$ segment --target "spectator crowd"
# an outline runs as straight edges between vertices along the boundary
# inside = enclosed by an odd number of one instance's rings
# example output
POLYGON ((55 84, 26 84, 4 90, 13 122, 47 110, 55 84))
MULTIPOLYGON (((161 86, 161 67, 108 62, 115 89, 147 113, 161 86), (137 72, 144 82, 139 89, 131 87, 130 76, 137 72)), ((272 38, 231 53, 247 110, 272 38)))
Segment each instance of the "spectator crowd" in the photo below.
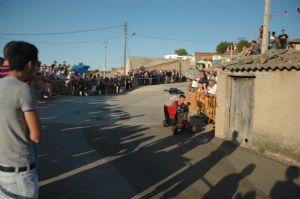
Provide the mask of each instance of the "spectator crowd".
POLYGON ((198 76, 197 76, 193 79, 189 79, 188 82, 189 91, 193 92, 200 93, 206 96, 213 96, 216 94, 217 88, 217 71, 213 69, 207 70, 209 69, 205 69, 205 65, 201 65, 197 67, 200 72, 198 76))
POLYGON ((112 77, 106 77, 102 76, 98 73, 93 73, 89 72, 82 74, 78 73, 74 73, 66 63, 58 64, 56 61, 50 66, 43 65, 39 67, 35 78, 33 79, 32 84, 36 91, 38 98, 48 98, 49 96, 62 95, 87 96, 92 95, 106 95, 114 93, 116 94, 132 90, 141 85, 151 85, 176 82, 181 81, 178 71, 154 70, 148 70, 143 67, 133 70, 126 76, 117 75, 112 77))
MULTIPOLYGON (((270 31, 269 33, 268 46, 269 49, 280 49, 284 50, 288 49, 292 49, 294 48, 292 44, 291 46, 288 39, 289 38, 284 29, 282 29, 280 35, 276 36, 276 32, 273 31, 270 35, 270 31)), ((263 36, 263 26, 260 26, 259 30, 259 34, 258 43, 256 40, 252 40, 250 47, 244 46, 242 51, 241 54, 246 56, 260 54, 261 52, 263 36)))

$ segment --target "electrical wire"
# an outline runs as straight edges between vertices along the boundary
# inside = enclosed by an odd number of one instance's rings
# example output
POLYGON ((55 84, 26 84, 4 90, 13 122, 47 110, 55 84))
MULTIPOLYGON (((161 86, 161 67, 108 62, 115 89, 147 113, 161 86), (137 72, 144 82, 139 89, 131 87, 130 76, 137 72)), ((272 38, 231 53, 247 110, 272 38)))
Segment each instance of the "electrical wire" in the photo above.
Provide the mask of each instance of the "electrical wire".
POLYGON ((156 36, 152 36, 142 35, 136 34, 133 36, 137 37, 146 38, 152 39, 163 40, 175 41, 190 42, 204 42, 217 43, 222 41, 212 41, 196 40, 183 39, 173 38, 169 38, 156 36))
POLYGON ((94 40, 80 41, 75 41, 59 42, 53 42, 41 41, 37 41, 33 43, 48 44, 60 45, 75 44, 82 44, 87 43, 102 42, 107 40, 111 40, 121 38, 121 36, 114 36, 116 37, 111 37, 103 39, 98 40, 94 40))
POLYGON ((57 35, 72 34, 88 32, 104 30, 115 28, 122 27, 125 25, 117 25, 115 26, 106 27, 102 28, 98 28, 82 30, 73 31, 59 32, 42 33, 0 33, 0 35, 4 35, 17 36, 26 36, 33 35, 31 36, 44 35, 57 35))
MULTIPOLYGON (((97 42, 102 42, 106 40, 111 40, 120 38, 123 36, 114 36, 116 37, 111 37, 98 40, 94 40, 80 41, 71 41, 61 42, 57 42, 41 41, 32 41, 32 43, 41 44, 48 44, 59 45, 76 44, 92 43, 97 42)), ((7 40, 15 40, 13 39, 9 38, 1 36, 0 35, 0 39, 7 40)))

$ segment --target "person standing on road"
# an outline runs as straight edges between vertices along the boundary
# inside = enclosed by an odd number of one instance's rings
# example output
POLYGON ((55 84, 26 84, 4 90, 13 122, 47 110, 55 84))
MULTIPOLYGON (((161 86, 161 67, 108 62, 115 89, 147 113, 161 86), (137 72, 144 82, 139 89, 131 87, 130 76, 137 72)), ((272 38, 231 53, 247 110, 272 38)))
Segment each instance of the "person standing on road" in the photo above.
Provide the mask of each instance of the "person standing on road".
POLYGON ((278 37, 279 42, 281 49, 285 50, 287 47, 288 40, 288 36, 289 35, 285 34, 285 30, 283 29, 282 28, 281 33, 278 37))
POLYGON ((20 41, 16 41, 7 47, 6 51, 10 69, 9 75, 0 80, 0 138, 0 198, 19 198, 34 199, 38 198, 38 178, 36 168, 36 157, 34 145, 40 141, 41 137, 41 131, 40 120, 36 110, 36 101, 31 87, 24 82, 31 79, 34 73, 36 63, 38 60, 38 49, 33 45, 29 43, 20 41))

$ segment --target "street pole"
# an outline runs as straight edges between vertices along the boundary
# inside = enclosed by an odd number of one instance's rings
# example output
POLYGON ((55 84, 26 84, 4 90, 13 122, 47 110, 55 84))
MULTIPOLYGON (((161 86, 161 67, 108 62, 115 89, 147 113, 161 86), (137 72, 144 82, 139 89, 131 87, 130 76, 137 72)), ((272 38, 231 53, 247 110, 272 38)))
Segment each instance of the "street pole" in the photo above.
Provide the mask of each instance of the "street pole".
POLYGON ((272 0, 265 0, 265 6, 264 21, 263 30, 262 47, 261 52, 262 54, 266 53, 267 49, 268 51, 269 41, 269 31, 270 15, 270 11, 271 3, 270 1, 272 0))
POLYGON ((124 69, 124 76, 126 76, 126 60, 127 62, 126 58, 127 44, 127 22, 125 22, 124 27, 124 67, 123 65, 124 69))
POLYGON ((179 62, 179 76, 181 79, 182 75, 182 64, 183 63, 179 62))
POLYGON ((105 46, 105 54, 104 61, 105 59, 104 64, 104 78, 106 78, 106 74, 107 60, 107 42, 106 41, 104 42, 105 46))
POLYGON ((233 51, 232 53, 233 45, 232 43, 230 46, 230 59, 232 59, 233 51))

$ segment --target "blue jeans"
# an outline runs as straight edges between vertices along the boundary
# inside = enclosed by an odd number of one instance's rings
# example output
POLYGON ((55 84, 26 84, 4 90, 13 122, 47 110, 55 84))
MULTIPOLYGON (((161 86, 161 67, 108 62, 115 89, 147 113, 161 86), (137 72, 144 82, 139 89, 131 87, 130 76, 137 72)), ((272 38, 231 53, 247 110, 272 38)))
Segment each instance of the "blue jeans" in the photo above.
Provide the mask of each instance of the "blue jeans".
POLYGON ((4 172, 0 171, 0 198, 3 199, 37 199, 38 197, 38 178, 36 169, 32 169, 32 170, 24 172, 4 172))

